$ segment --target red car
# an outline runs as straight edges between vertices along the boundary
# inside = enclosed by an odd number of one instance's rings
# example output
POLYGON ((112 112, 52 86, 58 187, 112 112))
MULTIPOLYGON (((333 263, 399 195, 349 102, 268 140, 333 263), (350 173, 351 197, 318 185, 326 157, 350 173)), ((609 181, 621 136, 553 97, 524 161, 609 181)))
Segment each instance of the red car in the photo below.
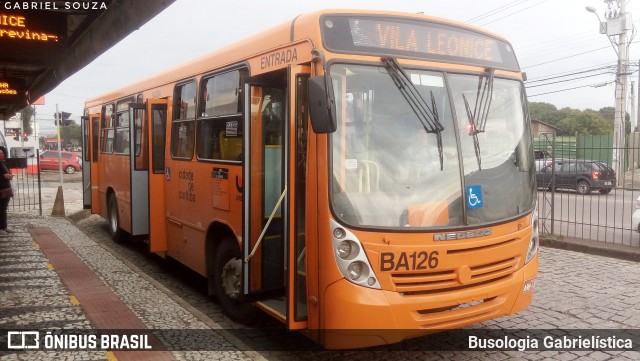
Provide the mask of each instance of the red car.
POLYGON ((40 170, 59 170, 59 157, 58 155, 60 152, 62 164, 62 168, 66 174, 71 174, 81 169, 81 164, 80 159, 76 153, 63 151, 62 152, 54 151, 46 151, 40 154, 40 170))

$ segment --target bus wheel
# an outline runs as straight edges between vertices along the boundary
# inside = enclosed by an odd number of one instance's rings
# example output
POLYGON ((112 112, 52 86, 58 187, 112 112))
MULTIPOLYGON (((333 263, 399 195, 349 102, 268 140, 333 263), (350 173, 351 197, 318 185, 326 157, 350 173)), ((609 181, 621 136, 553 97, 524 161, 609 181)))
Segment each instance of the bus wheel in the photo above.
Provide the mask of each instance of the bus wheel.
POLYGON ((120 228, 119 219, 118 213, 117 202, 115 195, 111 194, 108 200, 108 217, 109 233, 113 241, 117 243, 120 243, 124 241, 124 231, 120 228))
POLYGON ((255 309, 251 303, 242 301, 242 284, 241 280, 242 274, 242 255, 240 250, 231 237, 225 237, 221 242, 215 255, 213 272, 215 292, 219 302, 224 311, 235 321, 243 323, 248 323, 252 320, 255 313, 255 309))

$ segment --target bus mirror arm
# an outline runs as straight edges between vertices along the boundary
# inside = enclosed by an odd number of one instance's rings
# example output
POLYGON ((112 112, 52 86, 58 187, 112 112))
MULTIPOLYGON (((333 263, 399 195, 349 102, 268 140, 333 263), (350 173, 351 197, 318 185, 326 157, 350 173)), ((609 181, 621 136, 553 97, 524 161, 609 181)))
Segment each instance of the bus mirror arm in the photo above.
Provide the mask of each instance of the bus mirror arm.
POLYGON ((326 134, 335 132, 337 128, 336 113, 336 105, 332 82, 330 75, 326 67, 326 61, 323 53, 317 49, 313 49, 312 53, 314 61, 320 61, 324 72, 323 76, 318 76, 310 77, 308 84, 309 104, 309 109, 311 116, 311 124, 314 132, 320 134, 326 134))
POLYGON ((244 262, 248 263, 249 261, 254 255, 259 247, 268 228, 270 224, 281 204, 287 192, 287 185, 285 182, 284 188, 280 197, 273 209, 272 212, 254 246, 250 254, 245 257, 244 262))

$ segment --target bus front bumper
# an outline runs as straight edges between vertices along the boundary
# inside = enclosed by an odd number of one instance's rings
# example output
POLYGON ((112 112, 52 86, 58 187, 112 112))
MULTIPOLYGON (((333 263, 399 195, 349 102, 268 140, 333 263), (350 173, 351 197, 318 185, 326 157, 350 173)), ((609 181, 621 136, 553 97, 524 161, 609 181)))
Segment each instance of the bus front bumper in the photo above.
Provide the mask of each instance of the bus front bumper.
POLYGON ((355 285, 343 279, 328 287, 324 299, 324 347, 329 348, 355 348, 394 343, 410 338, 445 330, 459 328, 517 312, 527 307, 531 302, 537 277, 538 254, 529 263, 505 280, 462 290, 423 295, 404 295, 397 292, 371 289, 355 285))

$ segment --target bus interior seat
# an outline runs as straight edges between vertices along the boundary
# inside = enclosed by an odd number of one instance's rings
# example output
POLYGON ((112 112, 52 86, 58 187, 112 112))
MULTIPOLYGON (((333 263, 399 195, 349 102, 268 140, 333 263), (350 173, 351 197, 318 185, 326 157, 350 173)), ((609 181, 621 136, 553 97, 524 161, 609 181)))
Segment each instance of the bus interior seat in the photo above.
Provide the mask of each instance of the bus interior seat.
POLYGON ((361 166, 358 172, 358 193, 369 193, 377 191, 379 189, 380 177, 380 169, 377 163, 373 161, 369 160, 360 160, 359 162, 361 166))

